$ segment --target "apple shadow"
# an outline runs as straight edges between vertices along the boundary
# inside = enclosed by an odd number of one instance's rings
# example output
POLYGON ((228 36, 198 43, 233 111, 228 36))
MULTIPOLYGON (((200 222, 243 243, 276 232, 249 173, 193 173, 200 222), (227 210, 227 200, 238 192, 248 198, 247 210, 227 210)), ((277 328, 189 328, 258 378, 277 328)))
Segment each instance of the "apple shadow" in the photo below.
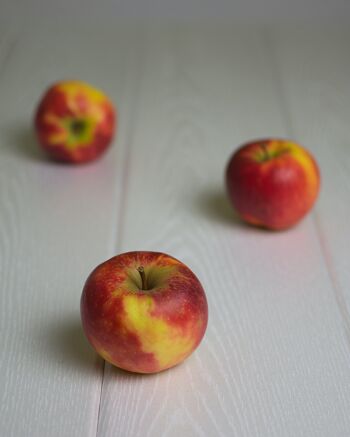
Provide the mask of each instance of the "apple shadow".
MULTIPOLYGON (((109 377, 121 379, 145 379, 149 380, 154 378, 165 377, 168 373, 170 371, 174 372, 174 370, 177 370, 183 366, 184 362, 181 362, 172 367, 153 373, 139 373, 126 370, 122 369, 110 364, 106 360, 105 365, 109 366, 108 373, 109 371, 109 377)), ((190 359, 192 357, 188 357, 186 361, 190 359)))
POLYGON ((208 218, 213 221, 219 222, 223 224, 229 225, 233 225, 246 226, 244 222, 240 218, 231 205, 227 196, 224 190, 219 188, 215 188, 217 189, 206 190, 200 193, 197 200, 197 206, 200 213, 205 215, 208 218))
POLYGON ((108 364, 109 368, 109 376, 113 378, 118 378, 118 380, 123 379, 142 379, 146 378, 149 379, 154 378, 162 372, 156 373, 139 373, 133 372, 119 368, 107 362, 105 362, 106 367, 108 364))
POLYGON ((102 368, 103 361, 95 352, 89 344, 83 332, 80 320, 78 319, 73 319, 71 320, 63 320, 61 324, 56 324, 49 329, 46 338, 48 346, 48 356, 53 360, 71 368, 75 368, 86 373, 95 373, 97 368, 102 368))
MULTIPOLYGON (((56 166, 67 167, 75 167, 74 163, 63 161, 57 159, 51 158, 39 144, 35 134, 34 128, 28 125, 22 124, 23 125, 8 128, 5 132, 5 141, 2 147, 10 153, 34 161, 56 166)), ((78 167, 93 166, 96 160, 97 162, 104 157, 105 153, 94 160, 80 163, 78 167)))
POLYGON ((103 371, 104 366, 109 366, 108 372, 110 376, 120 379, 139 378, 144 376, 148 377, 150 375, 138 374, 121 369, 109 364, 99 356, 89 343, 83 331, 80 319, 67 320, 58 325, 53 326, 49 331, 46 339, 49 346, 48 355, 53 360, 71 368, 79 369, 79 371, 88 375, 96 375, 96 371, 101 371, 105 373, 106 369, 103 371))
POLYGON ((19 155, 28 159, 38 161, 50 163, 51 161, 41 148, 35 136, 34 130, 29 125, 21 124, 18 126, 11 126, 6 130, 5 135, 5 143, 4 147, 10 152, 14 154, 19 155))
POLYGON ((271 230, 263 226, 259 226, 248 223, 241 219, 231 204, 225 191, 222 189, 216 188, 218 189, 207 190, 201 193, 197 201, 198 209, 200 213, 205 215, 212 220, 230 226, 238 226, 244 229, 256 232, 268 233, 281 232, 278 230, 271 230))

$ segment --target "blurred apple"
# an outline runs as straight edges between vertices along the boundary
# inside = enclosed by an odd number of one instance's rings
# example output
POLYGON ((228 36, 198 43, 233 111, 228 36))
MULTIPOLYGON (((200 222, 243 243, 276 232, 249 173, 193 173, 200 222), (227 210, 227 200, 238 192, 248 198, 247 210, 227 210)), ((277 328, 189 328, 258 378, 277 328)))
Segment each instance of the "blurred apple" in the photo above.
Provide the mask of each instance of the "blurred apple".
POLYGON ((112 103, 103 92, 84 82, 76 81, 61 81, 51 86, 46 92, 38 105, 35 117, 35 128, 38 140, 49 156, 55 160, 75 164, 91 161, 99 157, 111 143, 114 135, 116 124, 116 113, 112 103))

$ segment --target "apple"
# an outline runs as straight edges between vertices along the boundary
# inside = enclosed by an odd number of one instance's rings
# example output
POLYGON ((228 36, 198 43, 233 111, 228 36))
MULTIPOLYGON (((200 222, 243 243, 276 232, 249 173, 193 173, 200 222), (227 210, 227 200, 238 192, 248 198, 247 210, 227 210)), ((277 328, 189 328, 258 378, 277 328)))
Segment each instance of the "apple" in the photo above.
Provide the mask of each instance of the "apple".
POLYGON ((96 267, 86 281, 81 298, 81 314, 83 329, 90 343, 100 356, 112 364, 125 370, 141 373, 155 373, 171 367, 181 362, 195 350, 204 336, 208 319, 208 308, 205 293, 198 279, 188 267, 178 260, 164 253, 144 251, 121 253, 96 267))
POLYGON ((110 100, 103 92, 84 82, 76 81, 62 81, 54 84, 47 90, 38 105, 34 122, 36 134, 39 142, 53 160, 76 164, 87 162, 95 159, 101 155, 109 146, 114 135, 116 124, 116 112, 110 100))
POLYGON ((291 141, 282 139, 264 139, 254 141, 244 145, 235 152, 229 161, 226 171, 226 184, 229 197, 234 207, 241 218, 248 223, 270 229, 279 230, 294 226, 311 209, 318 195, 320 186, 320 174, 318 166, 315 160, 309 152, 299 145, 291 141))

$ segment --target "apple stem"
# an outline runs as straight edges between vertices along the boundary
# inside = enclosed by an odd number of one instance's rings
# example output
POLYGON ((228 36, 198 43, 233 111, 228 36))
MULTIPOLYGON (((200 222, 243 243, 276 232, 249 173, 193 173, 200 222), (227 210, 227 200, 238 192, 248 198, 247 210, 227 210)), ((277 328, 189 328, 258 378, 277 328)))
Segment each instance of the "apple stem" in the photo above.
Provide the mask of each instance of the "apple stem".
POLYGON ((147 284, 146 277, 145 273, 144 268, 143 266, 139 266, 137 269, 140 275, 142 283, 141 288, 143 290, 147 290, 147 284))
POLYGON ((262 143, 260 144, 264 154, 263 160, 266 161, 264 160, 269 160, 270 158, 267 148, 267 144, 266 143, 262 143))

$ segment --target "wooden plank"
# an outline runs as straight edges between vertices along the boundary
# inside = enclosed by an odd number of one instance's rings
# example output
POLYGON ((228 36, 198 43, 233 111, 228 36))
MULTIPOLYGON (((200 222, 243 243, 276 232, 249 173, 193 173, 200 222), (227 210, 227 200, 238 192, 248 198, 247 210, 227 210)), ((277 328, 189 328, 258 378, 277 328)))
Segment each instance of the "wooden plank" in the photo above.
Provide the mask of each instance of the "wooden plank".
POLYGON ((350 117, 350 90, 349 86, 350 64, 349 46, 350 32, 346 27, 326 29, 320 28, 312 31, 304 29, 286 33, 279 29, 270 35, 271 48, 279 62, 277 66, 286 98, 291 127, 299 139, 314 152, 322 172, 322 192, 315 209, 315 219, 322 251, 333 283, 334 295, 342 318, 344 331, 350 344, 350 279, 349 260, 350 234, 348 230, 348 218, 350 214, 349 193, 350 148, 348 128, 350 117))
POLYGON ((97 436, 267 436, 312 436, 347 435, 349 431, 349 349, 331 280, 322 254, 316 229, 310 216, 299 226, 286 232, 270 233, 243 226, 235 220, 227 203, 222 184, 224 167, 233 148, 251 138, 288 134, 288 126, 270 50, 263 33, 255 29, 237 30, 222 28, 202 30, 180 28, 176 30, 151 31, 143 38, 146 45, 138 111, 134 119, 134 134, 131 144, 131 161, 127 177, 128 196, 122 226, 122 250, 158 250, 167 252, 186 262, 199 276, 207 292, 210 311, 209 327, 205 339, 197 352, 181 366, 154 376, 139 376, 125 373, 107 365, 103 387, 97 436))
POLYGON ((100 398, 103 363, 89 347, 81 331, 79 301, 84 280, 95 265, 113 254, 115 246, 123 188, 125 153, 129 139, 128 115, 132 108, 134 96, 133 79, 138 53, 132 42, 132 35, 117 31, 70 31, 62 28, 57 34, 52 28, 22 34, 12 55, 2 69, 0 80, 0 210, 1 304, 0 308, 1 356, 0 366, 1 408, 0 435, 5 436, 95 436, 100 398), (51 82, 65 78, 84 79, 103 88, 118 105, 121 112, 118 139, 108 153, 98 162, 86 166, 74 167, 53 164, 45 159, 33 139, 31 123, 34 108, 41 93, 51 82))
POLYGON ((349 30, 339 29, 326 32, 322 29, 317 32, 298 31, 285 35, 279 31, 274 37, 275 44, 273 49, 278 55, 280 62, 279 68, 289 105, 288 110, 293 114, 292 119, 293 129, 305 144, 317 154, 323 177, 323 185, 320 200, 317 205, 317 219, 321 228, 322 237, 326 238, 334 265, 337 270, 336 275, 342 283, 343 290, 349 300, 349 272, 345 255, 350 242, 346 222, 349 211, 348 172, 350 161, 348 138, 348 123, 350 111, 348 79, 350 71, 350 57, 348 53, 349 30), (291 63, 298 66, 293 75, 290 69, 291 63), (303 113, 296 111, 297 106, 303 108, 303 113))

